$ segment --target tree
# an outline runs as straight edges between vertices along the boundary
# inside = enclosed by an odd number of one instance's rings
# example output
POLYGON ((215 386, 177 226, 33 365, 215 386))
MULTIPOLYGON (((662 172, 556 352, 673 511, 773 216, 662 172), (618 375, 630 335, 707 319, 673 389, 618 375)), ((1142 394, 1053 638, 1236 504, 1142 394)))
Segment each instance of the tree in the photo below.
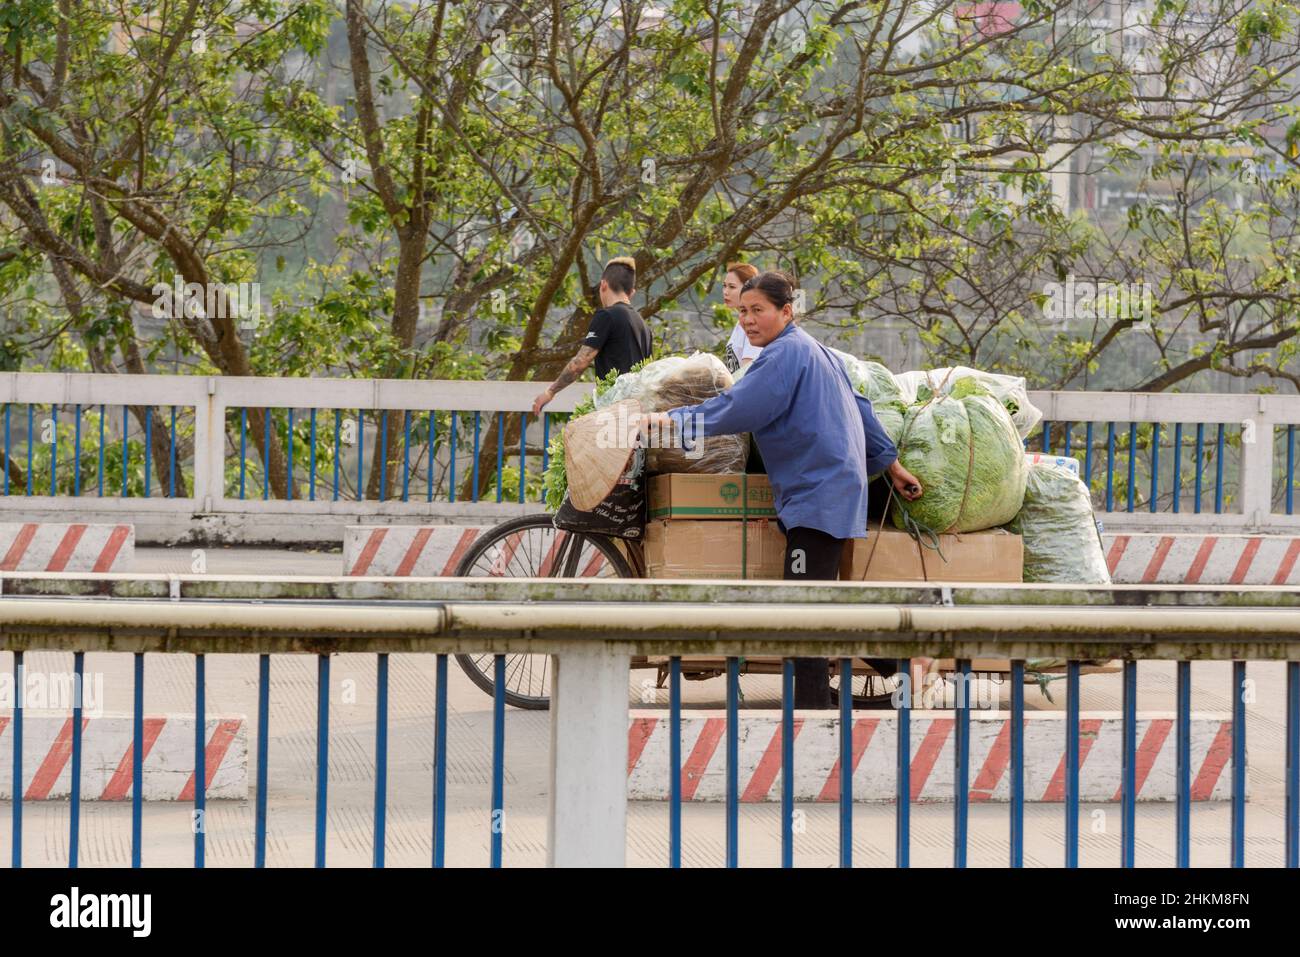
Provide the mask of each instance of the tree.
MULTIPOLYGON (((294 197, 320 171, 281 154, 280 141, 262 122, 261 102, 269 77, 288 51, 320 49, 326 10, 320 2, 227 4, 190 1, 154 11, 123 3, 25 2, 19 22, 12 19, 0 86, 0 202, 20 228, 12 235, 45 253, 74 330, 85 338, 93 369, 116 372, 108 354, 120 350, 127 373, 148 371, 134 322, 146 306, 153 313, 165 302, 169 313, 165 336, 189 354, 197 347, 203 360, 196 371, 252 375, 248 348, 228 289, 229 283, 255 283, 257 254, 281 242, 263 232, 269 222, 289 222, 304 210, 294 197), (193 292, 173 301, 167 292, 177 281, 193 292)), ((275 438, 264 446, 264 410, 253 409, 254 435, 278 495, 286 492, 284 453, 275 438)), ((165 429, 153 429, 158 442, 165 441, 165 429)))

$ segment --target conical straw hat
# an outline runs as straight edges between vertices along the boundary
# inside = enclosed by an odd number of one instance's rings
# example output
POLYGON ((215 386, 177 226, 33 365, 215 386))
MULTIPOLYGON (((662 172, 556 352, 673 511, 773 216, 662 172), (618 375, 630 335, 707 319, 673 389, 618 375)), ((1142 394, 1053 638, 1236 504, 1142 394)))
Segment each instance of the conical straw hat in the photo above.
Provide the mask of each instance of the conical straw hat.
POLYGON ((636 399, 628 399, 570 421, 564 429, 564 451, 570 501, 579 511, 591 511, 610 494, 625 471, 635 449, 636 425, 640 418, 641 406, 636 399))

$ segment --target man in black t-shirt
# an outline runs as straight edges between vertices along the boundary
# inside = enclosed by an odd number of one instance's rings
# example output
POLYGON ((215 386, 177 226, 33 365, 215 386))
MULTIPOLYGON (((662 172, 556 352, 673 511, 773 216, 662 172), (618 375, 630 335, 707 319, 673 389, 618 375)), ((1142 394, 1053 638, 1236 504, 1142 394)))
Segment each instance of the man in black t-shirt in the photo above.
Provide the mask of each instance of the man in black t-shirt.
POLYGON ((535 398, 532 411, 535 416, 564 388, 578 379, 594 360, 596 376, 603 379, 611 369, 616 369, 622 375, 651 355, 652 336, 642 317, 629 303, 635 286, 635 261, 629 257, 621 257, 610 261, 603 272, 598 293, 603 307, 595 313, 581 347, 552 385, 535 398))

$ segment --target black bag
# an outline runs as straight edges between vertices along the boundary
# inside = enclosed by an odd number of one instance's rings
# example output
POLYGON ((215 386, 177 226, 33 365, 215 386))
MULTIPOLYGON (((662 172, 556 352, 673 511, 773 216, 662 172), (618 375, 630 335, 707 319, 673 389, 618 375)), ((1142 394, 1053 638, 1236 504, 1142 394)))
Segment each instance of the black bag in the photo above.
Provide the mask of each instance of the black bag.
POLYGON ((605 499, 590 511, 580 511, 573 506, 567 493, 553 519, 554 528, 580 534, 601 535, 626 539, 639 539, 643 538, 647 515, 647 498, 643 480, 640 476, 633 478, 625 475, 605 499))

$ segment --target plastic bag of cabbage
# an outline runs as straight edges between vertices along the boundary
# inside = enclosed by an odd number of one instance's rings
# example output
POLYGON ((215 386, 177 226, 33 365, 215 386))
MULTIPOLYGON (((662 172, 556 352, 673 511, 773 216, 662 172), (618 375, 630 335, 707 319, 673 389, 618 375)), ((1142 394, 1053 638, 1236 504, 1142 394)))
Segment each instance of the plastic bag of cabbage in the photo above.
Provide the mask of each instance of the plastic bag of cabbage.
POLYGON ((1030 464, 1023 505, 1016 517, 1007 525, 1010 530, 1022 536, 1024 552, 1024 581, 1081 584, 1110 584, 1110 577, 1095 520, 1089 491, 1080 478, 1067 469, 1048 463, 1030 464))
POLYGON ((926 371, 911 371, 899 374, 894 379, 902 401, 908 406, 924 401, 932 396, 949 394, 958 384, 970 380, 977 382, 985 392, 999 401, 1006 409, 1020 438, 1027 438, 1042 418, 1042 413, 1029 400, 1025 378, 988 372, 967 367, 950 367, 926 371))
MULTIPOLYGON (((567 493, 567 474, 563 427, 553 430, 547 450, 547 465, 543 475, 543 487, 547 506, 553 512, 557 511, 564 503, 567 493)), ((578 401, 571 415, 575 419, 594 411, 596 398, 613 387, 617 378, 616 370, 611 370, 604 379, 598 380, 593 391, 578 401)))
POLYGON ((1009 523, 1020 511, 1024 498, 1027 468, 1022 441, 1006 408, 973 377, 962 378, 945 393, 933 394, 907 408, 897 444, 901 463, 920 480, 925 494, 911 503, 896 498, 892 517, 896 526, 905 529, 915 526, 937 533, 957 533, 981 530, 1009 523))
POLYGON ((868 360, 863 360, 835 349, 830 349, 844 364, 851 386, 872 403, 873 410, 889 438, 897 444, 902 427, 907 405, 902 392, 893 374, 882 364, 868 360))

